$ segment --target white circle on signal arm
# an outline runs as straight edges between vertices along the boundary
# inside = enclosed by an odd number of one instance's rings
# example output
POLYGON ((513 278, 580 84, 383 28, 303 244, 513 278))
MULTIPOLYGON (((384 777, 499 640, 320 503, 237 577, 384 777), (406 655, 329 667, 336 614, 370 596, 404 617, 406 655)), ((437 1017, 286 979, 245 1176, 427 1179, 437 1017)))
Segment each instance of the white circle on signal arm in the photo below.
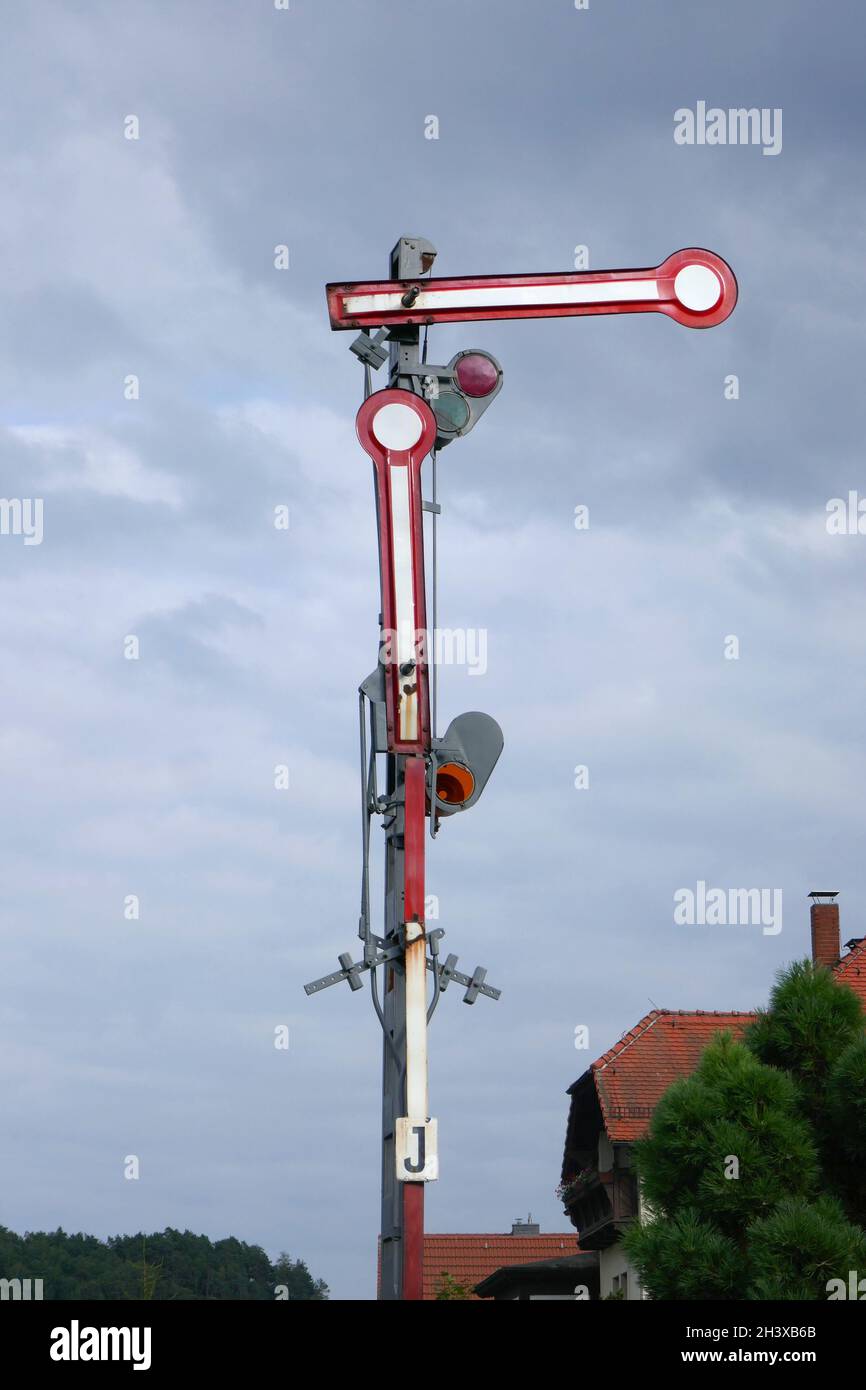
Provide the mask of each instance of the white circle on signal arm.
POLYGON ((404 451, 409 449, 420 440, 423 429, 423 423, 419 414, 409 406, 398 402, 392 402, 383 406, 373 417, 372 430, 379 443, 385 448, 391 450, 404 451))
POLYGON ((717 274, 711 268, 701 264, 691 264, 678 271, 674 281, 674 291, 678 300, 685 308, 694 312, 702 312, 710 309, 718 303, 722 290, 721 282, 717 274))

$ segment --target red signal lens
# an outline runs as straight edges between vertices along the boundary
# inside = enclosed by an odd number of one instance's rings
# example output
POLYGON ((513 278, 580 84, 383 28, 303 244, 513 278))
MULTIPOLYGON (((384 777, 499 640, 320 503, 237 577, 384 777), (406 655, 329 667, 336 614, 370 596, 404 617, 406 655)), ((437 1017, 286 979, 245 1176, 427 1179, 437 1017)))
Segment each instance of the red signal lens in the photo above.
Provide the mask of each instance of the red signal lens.
POLYGON ((496 388, 499 378, 499 373, 495 364, 489 357, 481 353, 473 352, 461 356, 456 364, 455 373, 459 387, 468 396, 477 398, 489 395, 496 388))

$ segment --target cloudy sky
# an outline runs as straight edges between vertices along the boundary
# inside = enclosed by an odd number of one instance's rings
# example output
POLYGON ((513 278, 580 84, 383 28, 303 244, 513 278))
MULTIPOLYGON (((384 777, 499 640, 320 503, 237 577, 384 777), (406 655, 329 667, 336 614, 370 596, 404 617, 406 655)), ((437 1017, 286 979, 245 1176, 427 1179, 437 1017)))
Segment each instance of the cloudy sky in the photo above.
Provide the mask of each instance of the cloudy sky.
POLYGON ((747 1009, 765 1000, 775 969, 808 950, 808 891, 840 889, 844 938, 862 933, 866 536, 827 534, 827 500, 866 490, 861 319, 864 290, 862 6, 779 0, 696 7, 691 0, 444 0, 294 0, 137 0, 14 1, 5 7, 0 102, 4 208, 0 224, 0 495, 44 500, 43 543, 0 534, 2 835, 2 1225, 111 1233, 175 1226, 300 1254, 341 1299, 375 1295, 381 1038, 367 991, 306 998, 301 987, 357 944, 358 814, 355 687, 376 662, 378 591, 370 465, 353 438, 362 371, 326 318, 325 281, 385 276, 389 247, 405 231, 434 241, 441 275, 571 269, 582 244, 593 268, 655 265, 681 246, 709 246, 736 269, 741 301, 728 323, 701 334, 654 315, 443 327, 431 333, 431 359, 486 346, 504 363, 505 387, 475 432, 441 456, 440 622, 487 632, 488 672, 443 671, 439 720, 480 707, 503 725, 507 747, 479 807, 445 826, 428 862, 446 945, 468 969, 483 962, 503 998, 468 1009, 449 991, 432 1027, 431 1106, 440 1126, 441 1180, 427 1192, 430 1230, 501 1231, 530 1210, 546 1232, 568 1229, 555 1197, 571 1081, 651 1007, 747 1009), (783 890, 783 929, 675 925, 673 895, 697 884, 783 890), (698 105, 782 109, 782 149, 675 144, 674 111, 698 105), (139 1156, 140 1180, 124 1179, 125 1156, 139 1156), (290 767, 289 791, 273 787, 278 764, 290 767), (291 509, 287 533, 272 523, 278 505, 291 509), (589 507, 589 529, 574 529, 575 506, 589 507), (273 1047, 279 1024, 290 1028, 289 1051, 273 1047), (589 1051, 573 1046, 579 1024, 590 1027, 589 1051))

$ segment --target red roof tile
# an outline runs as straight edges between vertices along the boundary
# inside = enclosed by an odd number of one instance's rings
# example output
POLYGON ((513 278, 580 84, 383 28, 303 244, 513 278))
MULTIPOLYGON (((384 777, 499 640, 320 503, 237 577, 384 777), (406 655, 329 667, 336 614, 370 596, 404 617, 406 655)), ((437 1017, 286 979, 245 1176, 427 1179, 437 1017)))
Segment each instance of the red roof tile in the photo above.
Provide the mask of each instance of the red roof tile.
POLYGON ((633 1141, 645 1132, 652 1114, 662 1095, 676 1079, 689 1075, 696 1069, 702 1052, 718 1032, 728 1030, 738 1037, 754 1019, 754 1013, 738 1012, 672 1011, 656 1009, 647 1015, 612 1048, 594 1063, 591 1069, 608 1136, 614 1141, 633 1141))
MULTIPOLYGON (((448 1273, 456 1283, 471 1289, 498 1269, 543 1260, 548 1260, 581 1253, 574 1231, 566 1233, 531 1236, 504 1235, 500 1233, 484 1234, 449 1233, 424 1235, 423 1300, 435 1300, 442 1285, 443 1274, 448 1273)), ((377 1283, 381 1272, 381 1248, 380 1244, 377 1283)), ((473 1292, 472 1299, 480 1302, 473 1292)))
POLYGON ((564 1234, 524 1235, 480 1234, 424 1234, 424 1300, 434 1300, 442 1284, 442 1273, 448 1273, 456 1282, 471 1289, 499 1268, 524 1264, 537 1260, 547 1260, 580 1253, 575 1235, 572 1231, 564 1234))
POLYGON ((858 996, 862 1004, 866 1009, 866 937, 845 954, 833 969, 837 981, 851 988, 858 996))

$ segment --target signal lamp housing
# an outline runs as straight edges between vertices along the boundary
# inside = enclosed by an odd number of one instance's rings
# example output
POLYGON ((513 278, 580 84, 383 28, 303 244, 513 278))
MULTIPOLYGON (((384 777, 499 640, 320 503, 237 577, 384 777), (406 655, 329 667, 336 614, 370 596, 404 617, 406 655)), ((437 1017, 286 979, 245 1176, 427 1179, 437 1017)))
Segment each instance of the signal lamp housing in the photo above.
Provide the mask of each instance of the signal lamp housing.
POLYGON ((502 387, 503 370, 493 355, 481 349, 467 349, 457 353, 447 365, 439 367, 424 364, 415 378, 415 390, 425 396, 435 415, 437 428, 436 447, 440 449, 456 438, 462 437, 472 429, 502 387))
POLYGON ((433 741, 433 768, 434 804, 430 808, 431 815, 437 817, 448 816, 467 809, 477 802, 501 753, 504 741, 500 725, 491 717, 481 712, 466 712, 452 720, 443 738, 433 741))

